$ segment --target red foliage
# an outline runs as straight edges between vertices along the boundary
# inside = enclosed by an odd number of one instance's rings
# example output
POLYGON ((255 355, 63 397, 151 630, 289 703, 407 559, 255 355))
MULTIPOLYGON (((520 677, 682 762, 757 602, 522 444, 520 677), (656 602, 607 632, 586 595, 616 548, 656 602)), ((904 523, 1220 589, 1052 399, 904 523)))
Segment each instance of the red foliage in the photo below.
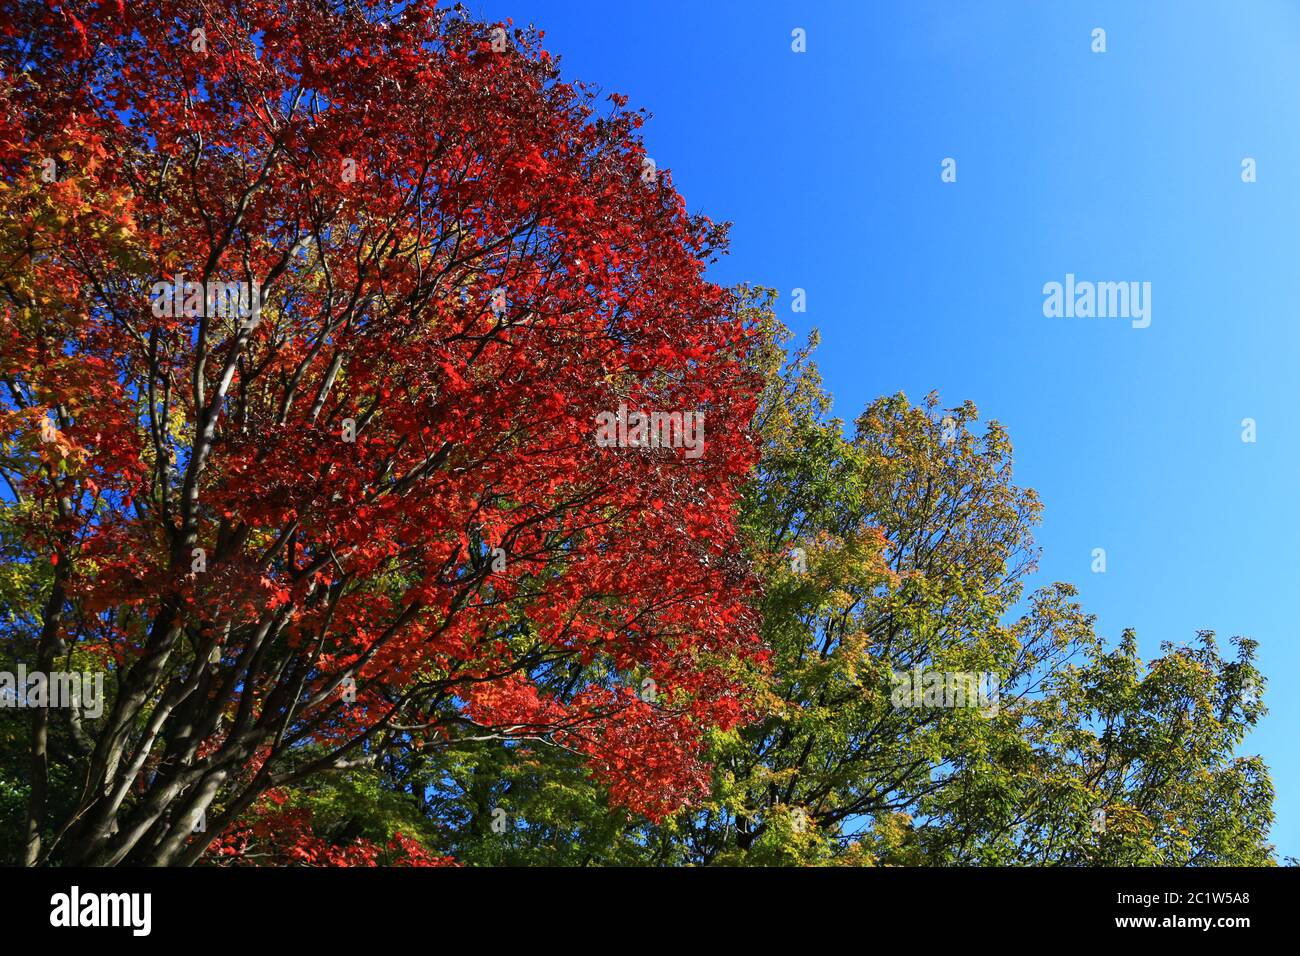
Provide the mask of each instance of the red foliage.
MULTIPOLYGON (((33 40, 32 70, 0 79, 6 297, 0 303, 0 370, 19 384, 0 406, 0 430, 30 450, 21 487, 39 506, 28 529, 33 554, 54 555, 88 642, 130 671, 138 697, 119 699, 100 730, 119 748, 168 687, 203 686, 180 707, 189 730, 164 765, 195 794, 216 775, 252 787, 272 786, 286 753, 310 743, 337 746, 339 758, 386 746, 435 746, 472 722, 578 745, 625 803, 653 814, 677 805, 705 782, 697 757, 702 728, 742 716, 725 663, 755 651, 732 520, 741 482, 751 464, 754 382, 744 358, 751 338, 729 295, 702 275, 725 235, 709 220, 687 215, 666 171, 644 182, 640 115, 561 80, 536 37, 516 30, 501 51, 488 25, 459 22, 416 0, 384 22, 302 1, 83 3, 5 5, 0 36, 33 40), (598 448, 595 416, 620 408, 704 413, 704 455, 690 458, 682 448, 598 448), (261 317, 156 314, 151 285, 185 279, 261 284, 261 317), (604 677, 584 691, 544 677, 571 662, 601 666, 604 677), (631 699, 632 672, 671 690, 654 706, 631 699), (43 156, 62 156, 59 181, 42 185, 35 173, 43 156), (355 705, 338 692, 348 674, 358 681, 355 705), (53 440, 32 437, 53 414, 53 440)), ((85 798, 93 804, 129 764, 103 764, 85 798)))
POLYGON ((425 867, 456 866, 453 858, 431 855, 419 842, 398 830, 385 846, 359 837, 341 846, 328 842, 313 831, 311 811, 304 807, 287 806, 285 795, 271 790, 262 801, 240 823, 221 834, 208 850, 208 860, 218 865, 367 867, 380 866, 425 867))

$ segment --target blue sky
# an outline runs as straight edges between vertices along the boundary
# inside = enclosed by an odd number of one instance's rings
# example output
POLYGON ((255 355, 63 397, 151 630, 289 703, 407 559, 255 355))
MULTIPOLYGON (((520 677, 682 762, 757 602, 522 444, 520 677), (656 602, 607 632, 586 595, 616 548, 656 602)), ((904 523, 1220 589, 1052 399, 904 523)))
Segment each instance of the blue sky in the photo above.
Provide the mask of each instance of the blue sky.
POLYGON ((873 397, 902 390, 915 400, 936 388, 949 406, 971 398, 984 417, 1002 420, 1015 443, 1018 482, 1036 488, 1045 503, 1039 582, 1071 580, 1109 639, 1134 626, 1148 659, 1162 640, 1190 641, 1201 628, 1258 639, 1270 713, 1247 745, 1267 757, 1278 792, 1273 838, 1280 854, 1300 855, 1300 704, 1289 685, 1300 666, 1300 386, 1300 284, 1296 282, 1300 199, 1300 6, 1282 2, 869 2, 699 2, 617 3, 571 0, 491 0, 469 4, 474 15, 539 25, 567 77, 594 82, 655 114, 644 133, 650 155, 672 174, 690 209, 734 222, 731 254, 712 273, 717 282, 753 282, 782 290, 782 318, 801 335, 815 325, 824 337, 818 360, 840 416, 850 420, 873 397), (1123 318, 1046 318, 1042 286, 1069 273, 1081 280, 1151 282, 1151 327, 1136 330, 1123 318), (808 312, 790 313, 790 291, 807 289, 808 312), (957 183, 940 182, 941 161, 957 160, 957 183), (807 53, 791 52, 791 30, 806 30, 807 53), (1107 572, 1091 572, 1093 548, 1106 549, 1107 572), (1256 419, 1257 442, 1242 442, 1242 419, 1256 419), (1241 182, 1245 157, 1256 160, 1258 182, 1241 182), (1092 30, 1106 29, 1106 53, 1092 53, 1092 30))

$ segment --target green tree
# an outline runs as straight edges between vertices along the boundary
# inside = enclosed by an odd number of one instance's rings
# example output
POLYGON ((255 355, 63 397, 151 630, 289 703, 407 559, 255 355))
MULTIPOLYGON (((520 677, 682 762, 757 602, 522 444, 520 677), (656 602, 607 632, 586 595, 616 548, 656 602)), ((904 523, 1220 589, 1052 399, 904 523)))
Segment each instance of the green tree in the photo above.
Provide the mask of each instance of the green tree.
POLYGON ((1108 650, 1066 583, 1024 592, 1038 552, 1031 535, 1041 509, 1036 495, 1013 482, 1011 443, 996 421, 979 428, 972 403, 944 410, 935 394, 913 406, 901 394, 874 401, 848 433, 834 417, 811 356, 816 338, 782 361, 786 330, 769 320, 771 350, 762 358, 767 388, 757 423, 764 453, 746 505, 748 540, 763 583, 762 632, 773 652, 765 718, 720 740, 713 755, 718 774, 712 805, 686 819, 682 860, 697 863, 1096 864, 1122 865, 1255 864, 1270 862, 1272 784, 1260 758, 1233 756, 1264 710, 1254 642, 1236 638, 1236 658, 1223 660, 1209 632, 1193 648, 1163 644, 1161 658, 1143 665, 1132 633, 1108 650), (982 707, 899 707, 893 697, 893 675, 916 668, 928 673, 996 675, 996 704, 982 707))

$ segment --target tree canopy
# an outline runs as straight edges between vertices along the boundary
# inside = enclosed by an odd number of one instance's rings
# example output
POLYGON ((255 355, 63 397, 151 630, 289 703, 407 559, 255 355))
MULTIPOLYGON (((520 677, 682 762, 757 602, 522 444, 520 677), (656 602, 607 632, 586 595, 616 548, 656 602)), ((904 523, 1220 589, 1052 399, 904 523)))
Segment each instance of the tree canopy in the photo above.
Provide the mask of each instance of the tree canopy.
POLYGON ((0 20, 0 168, 4 168, 0 343, 9 588, 40 593, 12 628, 10 652, 43 673, 75 660, 107 677, 108 709, 92 727, 73 709, 32 711, 25 861, 195 863, 211 835, 239 822, 262 795, 316 773, 483 738, 539 739, 581 754, 622 803, 654 818, 677 808, 708 784, 699 752, 706 728, 735 725, 747 709, 721 664, 755 648, 745 600, 748 574, 732 548, 734 504, 753 453, 743 433, 752 411, 745 327, 729 295, 702 275, 724 233, 706 218, 688 215, 666 171, 648 177, 637 112, 562 79, 533 34, 465 20, 420 0, 383 10, 294 0, 196 6, 164 0, 142 4, 9 4, 0 20), (661 446, 603 447, 595 441, 595 415, 624 407, 698 414, 708 454, 661 446), (648 675, 667 689, 653 707, 639 693, 648 675), (51 794, 51 777, 67 772, 76 794, 51 794))
POLYGON ((1253 640, 1170 634, 1155 660, 1140 660, 1135 634, 1104 641, 1070 584, 1035 582, 1037 495, 1014 482, 1011 438, 972 405, 886 395, 847 424, 836 416, 813 359, 816 337, 795 348, 764 288, 721 288, 705 272, 726 245, 726 226, 692 213, 639 138, 644 114, 563 76, 534 31, 475 21, 425 0, 389 4, 290 0, 15 3, 0 12, 0 670, 86 676, 72 701, 33 696, 0 712, 0 853, 28 865, 496 865, 1207 865, 1271 863, 1272 782, 1261 759, 1237 753, 1265 711, 1253 640))

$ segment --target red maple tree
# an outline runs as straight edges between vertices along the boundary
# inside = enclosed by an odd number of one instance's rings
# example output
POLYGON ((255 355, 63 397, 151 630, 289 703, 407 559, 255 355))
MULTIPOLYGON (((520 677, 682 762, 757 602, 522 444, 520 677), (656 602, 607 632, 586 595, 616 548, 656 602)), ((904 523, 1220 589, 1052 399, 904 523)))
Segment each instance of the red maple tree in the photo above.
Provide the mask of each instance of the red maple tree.
POLYGON ((705 787, 700 734, 745 717, 730 665, 755 649, 733 529, 734 502, 752 460, 750 334, 730 294, 703 277, 725 230, 687 212, 668 175, 648 162, 638 132, 643 115, 563 79, 534 32, 466 21, 423 0, 399 4, 271 0, 22 3, 0 12, 0 381, 6 499, 31 561, 52 563, 37 630, 23 649, 45 671, 71 651, 97 656, 109 673, 109 701, 98 721, 67 711, 79 754, 50 752, 51 709, 34 711, 27 862, 191 864, 268 791, 402 747, 430 750, 475 737, 535 739, 581 751, 623 804, 653 816, 672 810, 705 787), (601 447, 595 439, 597 415, 621 408, 702 415, 703 455, 678 447, 601 447), (51 815, 47 797, 50 760, 67 760, 79 787, 70 814, 51 815))

